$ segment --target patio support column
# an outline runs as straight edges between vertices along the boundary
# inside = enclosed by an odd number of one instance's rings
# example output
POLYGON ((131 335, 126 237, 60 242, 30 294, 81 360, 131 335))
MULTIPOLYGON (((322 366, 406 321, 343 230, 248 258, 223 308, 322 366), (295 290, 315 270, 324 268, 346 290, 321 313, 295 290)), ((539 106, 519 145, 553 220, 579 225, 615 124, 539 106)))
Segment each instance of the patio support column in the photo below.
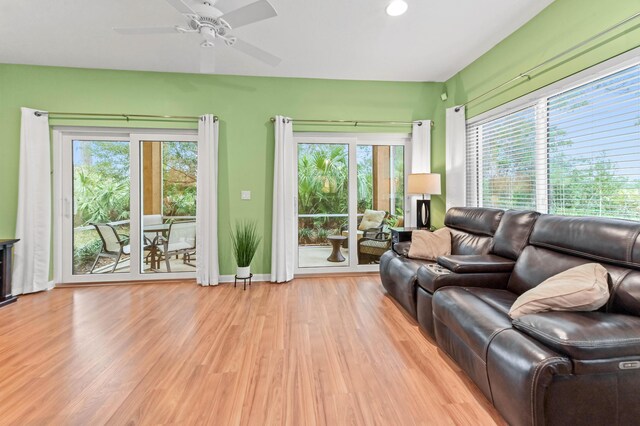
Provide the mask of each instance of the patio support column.
POLYGON ((391 190, 390 167, 390 146, 374 146, 373 149, 373 209, 388 211, 389 209, 389 195, 391 190))
POLYGON ((162 214, 162 142, 149 142, 145 141, 143 144, 143 193, 144 215, 162 214))

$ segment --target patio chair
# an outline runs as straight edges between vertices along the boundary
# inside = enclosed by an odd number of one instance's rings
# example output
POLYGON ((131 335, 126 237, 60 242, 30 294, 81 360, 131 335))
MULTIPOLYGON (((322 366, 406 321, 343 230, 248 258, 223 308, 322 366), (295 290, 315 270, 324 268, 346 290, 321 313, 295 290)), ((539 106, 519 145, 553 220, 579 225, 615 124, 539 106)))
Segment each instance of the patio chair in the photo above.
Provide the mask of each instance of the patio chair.
POLYGON ((167 238, 162 241, 158 246, 162 257, 164 258, 168 272, 171 272, 170 258, 176 254, 176 256, 183 255, 183 263, 192 266, 196 266, 190 263, 192 257, 195 253, 196 243, 196 223, 192 221, 190 222, 181 222, 171 223, 167 238))
POLYGON ((104 223, 92 223, 99 235, 102 241, 102 247, 100 253, 97 255, 90 272, 92 274, 100 258, 105 257, 110 258, 115 260, 113 267, 109 273, 114 273, 123 255, 130 255, 130 244, 128 246, 129 236, 122 234, 118 234, 116 230, 112 225, 104 223))
POLYGON ((390 234, 386 232, 379 232, 372 238, 368 237, 364 237, 358 240, 358 264, 368 264, 379 263, 380 257, 391 248, 391 242, 390 234))
MULTIPOLYGON (((155 225, 163 225, 163 219, 162 215, 158 214, 154 214, 152 215, 143 215, 143 228, 148 226, 155 225)), ((144 235, 145 240, 145 244, 152 244, 157 234, 154 232, 145 232, 144 235)))
MULTIPOLYGON (((374 238, 379 233, 383 231, 385 224, 385 219, 387 215, 386 211, 381 211, 366 209, 363 216, 359 217, 358 220, 357 237, 359 241, 362 238, 374 238)), ((341 226, 339 235, 346 236, 348 237, 349 232, 348 229, 348 225, 341 226)), ((343 248, 348 248, 348 238, 343 244, 343 248)))

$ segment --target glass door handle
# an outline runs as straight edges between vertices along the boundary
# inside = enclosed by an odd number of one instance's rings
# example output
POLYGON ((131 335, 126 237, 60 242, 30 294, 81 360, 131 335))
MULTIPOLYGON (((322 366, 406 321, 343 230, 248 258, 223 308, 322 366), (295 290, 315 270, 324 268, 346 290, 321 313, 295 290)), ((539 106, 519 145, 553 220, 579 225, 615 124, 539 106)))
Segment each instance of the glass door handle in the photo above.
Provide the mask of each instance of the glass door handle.
POLYGON ((70 217, 71 205, 70 199, 69 198, 65 198, 63 201, 64 209, 64 216, 68 218, 70 217))

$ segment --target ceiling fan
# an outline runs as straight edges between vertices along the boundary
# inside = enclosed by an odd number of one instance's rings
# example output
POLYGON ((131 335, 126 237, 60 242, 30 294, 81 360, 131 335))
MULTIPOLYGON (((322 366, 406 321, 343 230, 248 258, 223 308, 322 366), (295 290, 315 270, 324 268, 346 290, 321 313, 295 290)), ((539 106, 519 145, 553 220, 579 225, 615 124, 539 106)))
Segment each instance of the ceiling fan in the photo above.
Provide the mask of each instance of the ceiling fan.
POLYGON ((280 63, 281 59, 269 53, 230 34, 233 29, 277 16, 277 12, 267 0, 260 0, 232 11, 224 13, 215 6, 217 0, 198 1, 188 0, 165 0, 179 12, 184 15, 187 20, 186 26, 162 27, 113 28, 117 33, 128 35, 173 34, 188 33, 199 33, 203 39, 201 44, 200 72, 205 73, 212 73, 215 66, 214 43, 217 39, 231 47, 271 66, 276 66, 280 63))

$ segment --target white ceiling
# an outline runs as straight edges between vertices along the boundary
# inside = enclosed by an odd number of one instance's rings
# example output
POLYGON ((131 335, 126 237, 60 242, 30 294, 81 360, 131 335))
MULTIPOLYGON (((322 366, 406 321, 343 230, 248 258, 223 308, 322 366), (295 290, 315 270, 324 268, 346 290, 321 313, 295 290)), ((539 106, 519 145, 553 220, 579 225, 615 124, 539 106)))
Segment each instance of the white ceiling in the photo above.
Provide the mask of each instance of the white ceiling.
MULTIPOLYGON (((385 8, 389 0, 270 0, 280 16, 234 30, 234 35, 282 58, 282 63, 274 69, 220 43, 216 47, 216 73, 223 74, 366 80, 421 81, 445 81, 525 23, 554 0, 407 0, 410 9, 404 16, 393 18, 386 15, 385 8)), ((183 17, 164 0, 0 0, 0 63, 13 63, 113 69, 198 73, 200 56, 199 34, 181 34, 126 36, 113 33, 112 26, 169 26, 184 24, 183 17)), ((219 7, 224 11, 249 4, 253 0, 225 0, 219 7)))

